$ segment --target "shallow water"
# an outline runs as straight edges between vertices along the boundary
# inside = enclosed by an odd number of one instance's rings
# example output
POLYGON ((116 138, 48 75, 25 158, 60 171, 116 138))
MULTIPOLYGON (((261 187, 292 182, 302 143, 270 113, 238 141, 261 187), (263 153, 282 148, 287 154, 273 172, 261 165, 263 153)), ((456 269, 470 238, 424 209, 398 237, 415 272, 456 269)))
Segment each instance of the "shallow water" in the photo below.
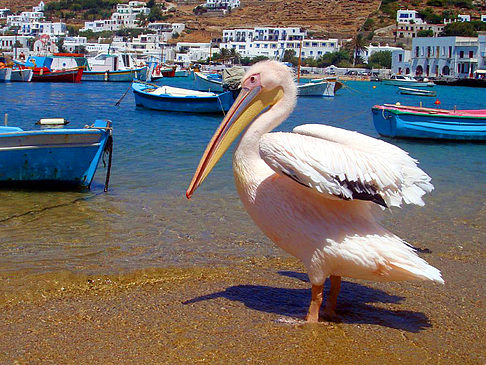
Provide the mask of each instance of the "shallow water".
MULTIPOLYGON (((114 155, 109 193, 102 193, 105 170, 100 166, 90 192, 41 192, 22 190, 0 190, 0 271, 31 270, 41 272, 64 269, 100 273, 156 266, 215 264, 252 257, 284 255, 261 234, 244 212, 234 189, 231 167, 231 153, 227 153, 192 199, 188 202, 184 193, 206 144, 222 117, 217 115, 197 115, 151 111, 136 107, 130 89, 118 107, 114 106, 128 88, 129 84, 105 83, 58 84, 40 83, 0 83, 0 113, 9 113, 9 125, 30 129, 38 119, 45 117, 65 117, 74 128, 89 124, 95 119, 111 119, 114 125, 114 155)), ((388 140, 409 152, 432 178, 436 189, 426 199, 426 206, 405 208, 386 215, 385 224, 409 241, 418 241, 419 246, 426 246, 428 241, 438 241, 467 246, 478 251, 485 235, 486 145, 470 143, 444 143, 388 140)), ((434 98, 399 95, 393 86, 364 82, 347 82, 335 98, 300 97, 295 111, 278 129, 287 130, 304 123, 323 123, 355 130, 378 138, 373 126, 370 109, 372 105, 386 102, 418 105, 420 100, 427 106, 433 106, 434 98)), ((485 108, 486 90, 481 89, 435 86, 443 108, 485 108)), ((186 87, 194 86, 192 79, 162 79, 165 84, 186 87)))

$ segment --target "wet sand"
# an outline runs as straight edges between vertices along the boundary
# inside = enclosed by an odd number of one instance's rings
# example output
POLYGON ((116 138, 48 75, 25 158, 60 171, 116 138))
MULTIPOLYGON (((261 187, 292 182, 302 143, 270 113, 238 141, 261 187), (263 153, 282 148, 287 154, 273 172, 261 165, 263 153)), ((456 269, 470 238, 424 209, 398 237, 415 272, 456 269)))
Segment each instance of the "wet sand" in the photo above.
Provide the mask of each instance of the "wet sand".
POLYGON ((0 333, 0 363, 190 363, 201 362, 212 363, 325 364, 374 364, 378 363, 423 364, 484 364, 486 360, 484 348, 486 335, 484 301, 484 253, 474 252, 466 253, 438 247, 436 253, 421 255, 432 264, 442 268, 446 286, 423 283, 373 283, 348 279, 343 284, 338 303, 338 313, 342 318, 342 323, 331 323, 321 317, 320 323, 311 325, 303 322, 310 296, 309 284, 303 267, 292 257, 251 259, 235 266, 151 269, 116 275, 87 275, 59 272, 52 274, 2 274, 0 333), (15 291, 21 281, 23 288, 15 291))

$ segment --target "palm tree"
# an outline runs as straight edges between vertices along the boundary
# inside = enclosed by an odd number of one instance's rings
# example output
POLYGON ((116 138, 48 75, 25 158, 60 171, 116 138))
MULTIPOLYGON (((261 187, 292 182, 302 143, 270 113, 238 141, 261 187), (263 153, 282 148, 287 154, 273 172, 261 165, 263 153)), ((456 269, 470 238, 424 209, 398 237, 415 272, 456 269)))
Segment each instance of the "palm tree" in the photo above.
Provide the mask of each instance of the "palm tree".
POLYGON ((358 55, 360 53, 366 49, 366 39, 364 38, 362 33, 357 33, 355 38, 353 40, 354 57, 353 58, 353 66, 355 66, 358 55))

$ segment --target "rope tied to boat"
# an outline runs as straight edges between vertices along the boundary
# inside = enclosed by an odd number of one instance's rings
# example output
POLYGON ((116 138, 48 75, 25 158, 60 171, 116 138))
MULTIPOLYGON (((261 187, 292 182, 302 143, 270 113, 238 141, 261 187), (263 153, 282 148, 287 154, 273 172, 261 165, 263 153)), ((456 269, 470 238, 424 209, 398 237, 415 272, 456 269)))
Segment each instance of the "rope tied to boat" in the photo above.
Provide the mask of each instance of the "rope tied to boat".
POLYGON ((223 117, 224 116, 226 115, 222 102, 220 98, 220 94, 218 94, 217 97, 219 104, 223 113, 223 117))

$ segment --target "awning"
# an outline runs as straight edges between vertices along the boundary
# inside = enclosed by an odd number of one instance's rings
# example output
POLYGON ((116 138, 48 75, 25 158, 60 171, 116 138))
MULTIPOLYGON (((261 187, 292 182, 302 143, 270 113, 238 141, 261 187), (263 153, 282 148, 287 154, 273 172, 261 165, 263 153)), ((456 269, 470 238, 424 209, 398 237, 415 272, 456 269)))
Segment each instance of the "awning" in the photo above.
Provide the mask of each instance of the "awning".
POLYGON ((475 73, 482 74, 486 74, 486 70, 476 70, 475 73))

